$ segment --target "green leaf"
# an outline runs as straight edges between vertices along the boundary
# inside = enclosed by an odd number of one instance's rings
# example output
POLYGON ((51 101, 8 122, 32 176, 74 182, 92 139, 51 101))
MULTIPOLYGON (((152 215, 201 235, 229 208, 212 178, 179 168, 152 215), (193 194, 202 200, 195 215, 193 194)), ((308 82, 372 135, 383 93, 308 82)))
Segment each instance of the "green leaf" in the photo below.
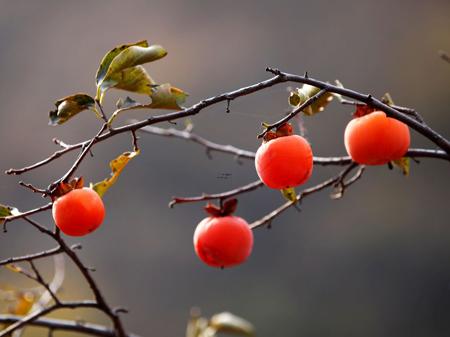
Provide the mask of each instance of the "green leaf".
POLYGON ((152 96, 151 94, 152 103, 147 107, 154 109, 163 109, 178 110, 182 109, 181 104, 184 103, 188 94, 182 90, 172 86, 168 83, 167 83, 152 87, 152 96))
POLYGON ((114 185, 118 178, 121 173, 130 160, 137 156, 140 152, 139 150, 131 152, 125 152, 110 162, 110 167, 112 172, 110 177, 102 181, 95 184, 90 183, 90 188, 94 189, 98 194, 102 197, 107 190, 113 185, 114 185))
MULTIPOLYGON (((310 98, 318 93, 322 89, 306 84, 304 84, 301 88, 297 88, 290 93, 289 100, 289 104, 295 108, 299 106, 305 102, 310 98)), ((327 92, 307 107, 303 109, 303 113, 309 116, 313 115, 324 110, 327 105, 333 100, 334 94, 327 92)))
POLYGON ((5 205, 0 204, 0 225, 3 224, 4 220, 4 218, 11 216, 18 215, 20 214, 19 210, 17 208, 5 205))
POLYGON ((282 189, 280 190, 284 198, 290 201, 295 202, 297 201, 297 194, 295 188, 285 188, 287 189, 282 189))
POLYGON ((136 66, 157 60, 167 55, 167 51, 162 47, 158 45, 151 45, 150 47, 146 41, 142 41, 135 44, 121 46, 109 52, 102 61, 96 77, 97 91, 96 98, 102 102, 105 91, 112 87, 118 87, 121 89, 142 93, 148 93, 144 87, 149 84, 154 84, 153 80, 150 78, 144 69, 136 66), (129 68, 137 67, 134 69, 129 70, 129 68))
POLYGON ((410 171, 410 158, 406 157, 405 157, 400 158, 400 159, 392 161, 393 165, 397 167, 402 171, 403 175, 408 176, 410 171))
POLYGON ((252 324, 244 319, 227 312, 222 312, 224 313, 217 314, 211 317, 209 324, 210 327, 214 329, 218 332, 227 333, 236 335, 247 336, 254 336, 254 328, 252 324))
POLYGON ((143 40, 138 42, 129 44, 125 44, 120 46, 118 46, 108 52, 103 58, 97 71, 96 76, 96 82, 97 86, 102 82, 106 74, 111 63, 116 56, 126 49, 132 46, 135 46, 148 47, 148 42, 145 40, 143 40))
POLYGON ((50 111, 49 116, 50 120, 49 124, 52 125, 62 124, 64 123, 82 111, 91 109, 98 114, 98 113, 95 109, 95 100, 90 96, 86 94, 82 93, 78 93, 73 95, 65 97, 55 102, 56 110, 50 111))

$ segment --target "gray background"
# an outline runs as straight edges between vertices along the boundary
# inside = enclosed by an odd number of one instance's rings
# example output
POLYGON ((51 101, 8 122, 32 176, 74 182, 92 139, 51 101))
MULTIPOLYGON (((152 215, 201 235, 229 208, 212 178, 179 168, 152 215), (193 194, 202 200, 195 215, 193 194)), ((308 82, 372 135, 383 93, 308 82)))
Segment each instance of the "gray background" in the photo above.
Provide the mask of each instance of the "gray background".
MULTIPOLYGON (((171 197, 227 190, 257 179, 251 160, 239 166, 230 156, 217 154, 210 161, 199 146, 181 141, 142 135, 142 154, 128 166, 116 185, 105 197, 107 216, 102 228, 88 237, 70 241, 83 243, 82 258, 97 269, 95 275, 110 303, 129 307, 130 313, 123 318, 128 329, 144 336, 183 336, 190 306, 198 305, 206 316, 227 309, 255 323, 259 336, 448 336, 450 332, 450 275, 449 166, 447 162, 424 159, 420 165, 413 164, 409 178, 383 167, 374 167, 338 201, 328 199, 328 190, 305 200, 301 214, 291 209, 274 222, 273 230, 256 230, 254 253, 245 265, 224 271, 208 268, 197 260, 192 247, 192 231, 204 215, 200 204, 179 206, 172 210, 166 207, 171 197), (224 173, 232 174, 228 179, 217 179, 224 173)), ((115 45, 145 39, 165 46, 169 56, 146 67, 157 82, 169 82, 191 93, 187 105, 216 94, 263 80, 269 76, 264 70, 268 65, 301 75, 306 69, 313 77, 331 81, 338 78, 347 86, 380 96, 388 90, 398 104, 416 108, 438 132, 450 135, 449 103, 450 67, 436 56, 439 49, 450 51, 450 1, 179 1, 0 1, 0 104, 1 170, 22 166, 41 159, 58 149, 50 140, 56 136, 70 143, 92 137, 100 124, 89 112, 60 127, 47 127, 47 114, 56 99, 81 90, 94 94, 94 75, 101 57, 115 45)), ((210 108, 192 119, 196 132, 212 140, 254 150, 259 146, 255 136, 262 121, 276 121, 287 109, 287 85, 282 85, 231 103, 231 114, 225 114, 225 104, 210 108)), ((342 134, 352 109, 334 103, 323 115, 303 120, 316 155, 345 155, 342 134)), ((66 171, 73 161, 75 153, 22 177, 0 176, 0 201, 26 210, 46 202, 16 185, 20 178, 43 187, 66 171)), ((0 258, 50 248, 52 243, 21 221, 9 225, 9 233, 0 235, 0 258)), ((108 161, 131 146, 129 135, 123 135, 94 147, 95 158, 86 160, 79 171, 88 182, 102 179, 109 174, 108 161)), ((283 202, 277 191, 262 189, 241 198, 238 214, 252 222, 283 202)), ((88 291, 75 271, 70 269, 63 295, 67 299, 88 295, 88 291)), ((31 285, 4 269, 0 273, 0 286, 31 285)), ((55 316, 104 321, 96 312, 60 312, 55 316)), ((308 186, 334 173, 336 168, 317 168, 308 186)), ((117 98, 127 93, 113 90, 106 97, 108 112, 117 98)), ((412 131, 412 146, 433 147, 412 131)), ((156 112, 141 112, 119 119, 122 124, 129 117, 142 118, 156 112)), ((36 218, 52 224, 49 213, 36 218)), ((52 264, 48 261, 40 264, 44 268, 52 264)))

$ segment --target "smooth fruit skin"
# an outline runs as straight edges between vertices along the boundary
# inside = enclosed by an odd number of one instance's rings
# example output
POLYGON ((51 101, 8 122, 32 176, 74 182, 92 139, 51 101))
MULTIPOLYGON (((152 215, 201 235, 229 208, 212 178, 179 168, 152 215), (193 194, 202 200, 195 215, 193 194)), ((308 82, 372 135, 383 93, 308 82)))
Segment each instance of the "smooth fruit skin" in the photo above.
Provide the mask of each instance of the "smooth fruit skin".
POLYGON ((57 199, 53 204, 52 213, 56 225, 64 233, 71 236, 83 236, 96 230, 101 224, 104 218, 105 212, 103 201, 100 197, 94 190, 84 187, 86 188, 77 189, 73 190, 57 199))
POLYGON ((383 111, 376 111, 367 115, 356 118, 350 121, 345 130, 344 140, 347 152, 356 163, 367 165, 381 165, 386 164, 390 161, 399 159, 405 155, 410 145, 410 133, 407 125, 393 118, 387 117, 383 111))
POLYGON ((252 251, 253 243, 253 234, 248 224, 244 219, 234 216, 226 216, 222 217, 208 217, 202 220, 197 226, 193 239, 195 251, 199 258, 209 266, 218 267, 228 267, 240 264, 246 260, 252 251))
POLYGON ((256 152, 255 163, 256 170, 258 175, 265 185, 271 188, 278 189, 283 189, 297 186, 306 182, 312 173, 313 165, 313 154, 310 145, 303 137, 296 135, 291 135, 274 139, 262 144, 256 152))

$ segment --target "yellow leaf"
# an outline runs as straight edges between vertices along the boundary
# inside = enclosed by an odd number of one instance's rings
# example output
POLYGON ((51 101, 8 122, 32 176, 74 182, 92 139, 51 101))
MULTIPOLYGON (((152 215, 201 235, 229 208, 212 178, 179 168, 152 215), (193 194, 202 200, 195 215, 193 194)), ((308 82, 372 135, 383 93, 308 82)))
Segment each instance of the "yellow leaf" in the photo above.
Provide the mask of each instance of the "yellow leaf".
POLYGON ((172 86, 168 83, 153 87, 151 96, 152 102, 148 107, 154 109, 164 109, 177 110, 182 109, 181 104, 184 103, 188 94, 182 90, 172 86))
MULTIPOLYGON (((299 106, 318 93, 322 89, 306 84, 304 84, 301 88, 297 88, 290 93, 289 100, 289 104, 295 108, 299 106)), ((328 104, 332 101, 334 97, 332 93, 327 92, 311 104, 302 110, 304 114, 310 116, 323 111, 328 104)))
POLYGON ((17 265, 15 264, 8 264, 4 266, 11 271, 18 273, 22 272, 23 269, 17 265))
POLYGON ((95 102, 93 98, 86 94, 82 93, 78 93, 73 95, 65 97, 55 102, 56 110, 50 111, 49 116, 50 119, 49 124, 52 125, 62 124, 82 111, 86 110, 91 109, 98 114, 98 113, 95 109, 95 102))
POLYGON ((113 185, 114 185, 122 171, 131 159, 132 159, 140 153, 140 150, 130 152, 126 152, 122 154, 110 162, 110 167, 112 172, 110 177, 102 181, 95 184, 90 183, 90 187, 93 189, 102 197, 107 190, 113 185))
POLYGON ((406 157, 405 157, 400 158, 400 159, 392 161, 393 164, 400 169, 405 176, 408 176, 410 171, 410 158, 406 157))
POLYGON ((245 336, 254 336, 254 328, 252 324, 242 318, 228 312, 222 312, 224 313, 217 314, 211 317, 209 324, 209 328, 210 326, 219 332, 245 336))
POLYGON ((295 188, 288 188, 280 190, 282 194, 284 197, 285 198, 290 201, 295 202, 297 201, 297 194, 295 188))

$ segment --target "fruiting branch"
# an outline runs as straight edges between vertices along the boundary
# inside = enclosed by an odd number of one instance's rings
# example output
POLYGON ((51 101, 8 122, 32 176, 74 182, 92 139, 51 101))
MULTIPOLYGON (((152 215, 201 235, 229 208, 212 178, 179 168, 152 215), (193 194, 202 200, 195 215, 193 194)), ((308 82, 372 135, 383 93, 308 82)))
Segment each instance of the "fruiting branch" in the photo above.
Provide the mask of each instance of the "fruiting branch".
MULTIPOLYGON (((266 80, 203 100, 187 108, 177 111, 154 116, 114 128, 109 126, 107 117, 101 104, 97 102, 98 111, 104 123, 95 135, 90 139, 71 145, 59 140, 53 140, 61 148, 43 160, 19 169, 10 169, 5 173, 18 175, 46 165, 68 153, 80 149, 79 155, 65 174, 59 179, 51 183, 47 189, 42 189, 27 183, 19 183, 31 191, 49 196, 61 182, 68 182, 73 176, 80 165, 96 144, 123 133, 131 133, 134 151, 138 149, 138 138, 136 134, 138 130, 160 136, 179 138, 194 142, 206 148, 208 154, 213 151, 231 154, 239 158, 254 159, 256 153, 229 145, 215 143, 194 133, 189 129, 179 131, 173 128, 166 129, 153 126, 158 123, 169 122, 195 115, 209 107, 226 101, 228 112, 230 101, 263 90, 278 84, 290 82, 308 84, 321 89, 318 93, 308 99, 289 114, 276 122, 266 125, 260 136, 288 121, 326 93, 336 93, 356 102, 344 100, 355 104, 362 103, 383 111, 388 115, 402 121, 438 146, 441 150, 427 149, 410 149, 405 156, 413 158, 434 158, 450 161, 450 142, 426 124, 418 113, 412 109, 387 104, 371 95, 365 94, 305 76, 295 75, 268 68, 274 76, 266 80)), ((49 292, 55 303, 23 317, 9 316, 0 316, 0 321, 8 322, 12 324, 0 333, 0 337, 8 334, 29 324, 45 326, 53 330, 70 330, 100 336, 131 336, 126 333, 119 315, 120 310, 113 309, 107 302, 97 283, 92 276, 90 268, 86 267, 77 254, 63 239, 58 228, 50 229, 30 218, 30 216, 51 209, 53 202, 19 214, 7 216, 2 219, 5 228, 7 223, 21 218, 59 244, 56 248, 22 256, 14 257, 0 261, 0 266, 12 263, 28 262, 34 274, 26 273, 49 292), (92 291, 94 300, 90 301, 64 302, 59 300, 36 268, 34 260, 51 256, 63 252, 77 267, 92 291), (47 319, 42 318, 47 314, 60 309, 84 307, 95 308, 106 314, 111 320, 115 327, 111 330, 100 326, 47 319)), ((334 197, 341 197, 347 188, 361 178, 365 167, 352 162, 349 156, 342 157, 314 157, 313 162, 317 165, 346 166, 339 174, 300 192, 294 200, 285 203, 260 219, 250 224, 250 228, 254 229, 268 224, 288 208, 295 205, 305 197, 329 187, 334 187, 334 197)), ((170 202, 171 207, 178 203, 196 202, 215 199, 221 201, 256 189, 263 186, 260 180, 225 192, 184 198, 176 197, 170 202)), ((115 110, 112 115, 115 115, 124 108, 115 110)))

